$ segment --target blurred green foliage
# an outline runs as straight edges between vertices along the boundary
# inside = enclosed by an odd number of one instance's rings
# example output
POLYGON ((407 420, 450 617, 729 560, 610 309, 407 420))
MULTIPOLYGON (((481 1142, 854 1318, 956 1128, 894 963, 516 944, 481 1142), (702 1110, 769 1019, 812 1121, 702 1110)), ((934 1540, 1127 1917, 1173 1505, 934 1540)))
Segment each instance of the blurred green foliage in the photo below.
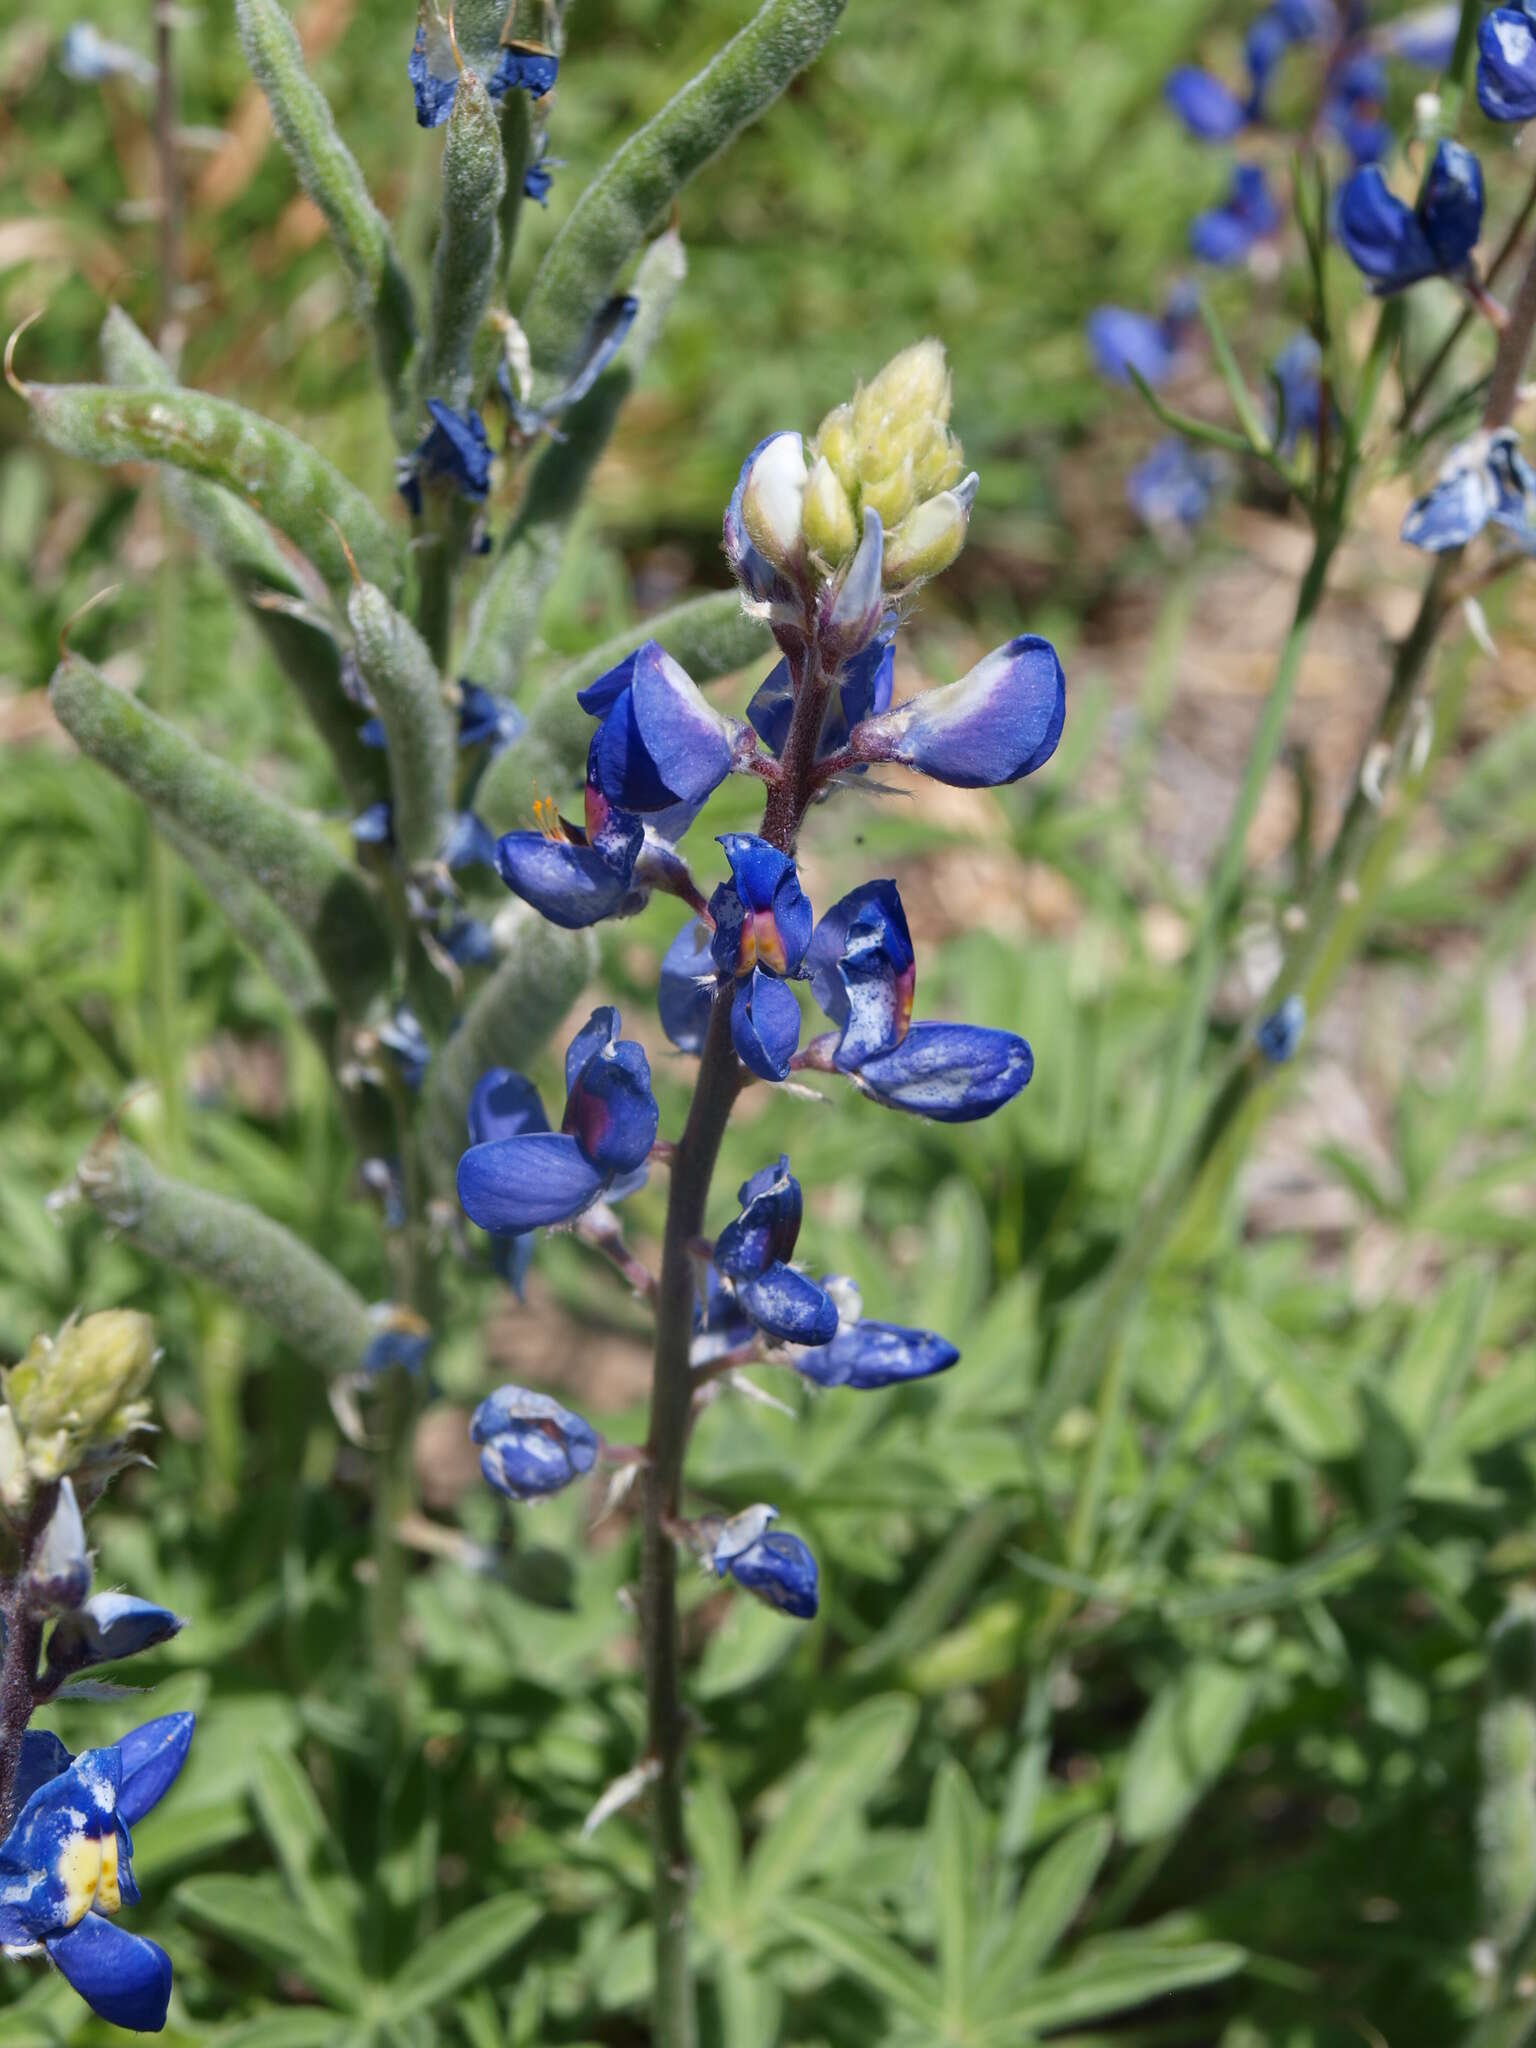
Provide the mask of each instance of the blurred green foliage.
MULTIPOLYGON (((712 2044, 1067 2041, 1258 2048, 1444 2048, 1478 2009, 1477 1736, 1489 1628, 1536 1563, 1532 1030, 1494 1000, 1503 964, 1529 933, 1534 723, 1527 714, 1436 790, 1433 846, 1386 877, 1376 964, 1420 981, 1385 1158, 1332 1135, 1317 1156, 1386 1249, 1388 1284, 1357 1289, 1326 1227, 1247 1233, 1235 1198, 1180 1243, 1137 1322, 1117 1403, 1037 1437, 1030 1398, 1123 1221, 1151 1140, 1180 973, 1150 947, 1137 775, 1081 780, 1108 742, 1110 703, 1082 663, 1063 754, 1027 795, 817 815, 807 849, 823 875, 925 874, 948 935, 922 950, 922 1009, 1027 1029, 1038 1078, 1008 1114, 961 1133, 897 1122, 862 1102, 781 1100, 732 1132, 718 1197, 783 1145, 810 1193, 806 1252, 860 1280, 870 1311, 953 1332, 965 1356, 950 1376, 873 1400, 789 1388, 790 1416, 726 1396, 704 1418, 690 1479, 710 1505, 773 1499, 823 1560, 824 1614, 808 1631, 693 1586, 700 1942, 712 2044), (1049 876, 1071 913, 1000 944, 964 867, 980 836, 1021 877, 1049 876), (1448 981, 1430 951, 1478 937, 1478 966, 1448 981), (1068 1511, 1087 1499, 1086 1565, 1064 1561, 1068 1511)), ((142 1915, 177 1964, 171 2042, 638 2043, 648 1862, 632 1815, 581 1838, 580 1821, 643 1739, 620 1596, 634 1572, 630 1544, 574 1494, 509 1520, 483 1489, 448 1490, 437 1513, 496 1556, 488 1575, 427 1557, 412 1584, 412 1625, 427 1693, 420 1753, 390 1776, 358 1696, 367 1529, 363 1460, 342 1444, 316 1376, 214 1297, 147 1267, 80 1210, 45 1206, 108 1115, 208 1186, 239 1193, 325 1250, 371 1299, 387 1287, 319 1059, 184 872, 151 888, 148 831, 132 800, 44 738, 14 748, 0 787, 0 1353, 84 1304, 149 1308, 163 1331, 157 1471, 133 1475, 96 1523, 101 1583, 130 1582, 193 1623, 159 1658, 155 1710, 201 1709, 188 1775, 141 1833, 142 1915)), ((1019 615, 1072 639, 1085 589, 1056 500, 1063 452, 1100 410, 1079 337, 1093 301, 1155 302, 1199 181, 1221 182, 1158 111, 1159 82, 1210 12, 1202 3, 856 0, 827 57, 683 204, 691 277, 556 591, 552 651, 573 652, 719 570, 716 521, 741 453, 771 424, 811 424, 854 378, 923 330, 950 344, 960 430, 985 479, 958 617, 926 621, 917 641, 932 673, 958 669, 962 636, 1019 615)), ((19 445, 20 408, 5 400, 0 489, 0 669, 22 691, 43 680, 63 621, 110 575, 127 587, 72 633, 82 652, 135 663, 148 699, 300 803, 334 803, 322 760, 211 569, 173 551, 128 478, 92 476, 19 445)), ((120 214, 150 183, 145 111, 129 89, 70 86, 51 61, 51 10, 2 32, 0 215, 35 229, 0 245, 0 302, 9 318, 46 299, 47 326, 23 344, 58 379, 91 375, 103 291, 148 314, 154 231, 120 214)), ((268 147, 224 196, 190 211, 187 377, 296 422, 370 488, 386 485, 383 422, 325 242, 308 237, 284 161, 268 147)), ((599 157, 741 20, 740 0, 577 0, 552 146, 567 162, 518 262, 528 264, 599 157)), ((357 17, 316 69, 388 209, 424 234, 436 144, 411 124, 400 9, 386 32, 357 17)), ((564 1389, 635 1330, 632 1305, 559 1241, 542 1254, 521 1372, 564 1389)), ((189 122, 238 125, 246 74, 222 10, 179 37, 189 122)), ((64 1987, 10 1969, 0 2045, 104 2039, 64 1987)), ((672 920, 656 910, 608 938, 604 982, 638 1024, 672 920)), ((467 1403, 500 1376, 474 1334, 437 1359, 443 1394, 467 1403)), ((72 1746, 121 1724, 123 1704, 56 1710, 72 1746)), ((641 1427, 640 1406, 619 1375, 600 1412, 616 1437, 641 1427)), ((658 1061, 664 1129, 677 1121, 688 1073, 658 1061)), ((145 47, 143 10, 111 4, 99 26, 145 47)), ((660 1225, 655 1187, 633 1205, 642 1241, 660 1225)))

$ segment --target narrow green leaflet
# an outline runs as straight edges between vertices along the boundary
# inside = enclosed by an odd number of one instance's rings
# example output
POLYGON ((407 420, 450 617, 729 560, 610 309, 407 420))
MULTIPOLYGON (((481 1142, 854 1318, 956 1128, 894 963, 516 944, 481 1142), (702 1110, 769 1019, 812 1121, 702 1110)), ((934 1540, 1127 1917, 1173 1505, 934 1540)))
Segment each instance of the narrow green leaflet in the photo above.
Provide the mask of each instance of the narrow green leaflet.
POLYGON ((299 1910, 277 1892, 275 1879, 210 1875, 186 1881, 177 1889, 176 1901, 192 1918, 261 1960, 299 1977, 332 2005, 352 2014, 362 2011, 366 1986, 351 1962, 337 1951, 335 1944, 299 1910))
POLYGON ((899 2011, 932 2028, 936 2038, 942 2026, 943 2008, 934 1977, 895 1943, 873 1926, 867 1915, 824 1898, 781 1901, 772 1911, 776 1928, 801 1940, 873 1989, 899 2011))
POLYGON ((1042 1855, 1030 1874, 994 1957, 986 1964, 974 1999, 975 2009, 983 2013, 1010 2011, 1014 2000, 1054 1952, 1086 1904, 1113 1841, 1113 1824, 1106 1816, 1092 1816, 1069 1829, 1042 1855))
POLYGON ((94 462, 157 462, 221 485, 245 498, 310 560, 334 592, 343 594, 352 583, 349 547, 359 570, 393 597, 398 594, 404 573, 398 540, 370 499, 295 435, 228 400, 190 391, 159 392, 98 385, 49 385, 30 383, 19 386, 40 435, 60 451, 94 462))
POLYGON ((387 1987, 388 2011, 397 2020, 429 2012, 497 1963, 501 1957, 540 1921, 540 1907, 531 1899, 515 1895, 502 1895, 471 1908, 447 1926, 421 1943, 387 1987))
POLYGON ((265 1749, 251 1777, 252 1796, 263 1827, 297 1903, 309 1919, 345 1952, 353 1953, 353 1936, 345 1914, 336 1910, 324 1887, 317 1880, 317 1865, 338 1860, 338 1847, 308 1778, 290 1750, 265 1749))
POLYGON ((139 1150, 110 1136, 97 1144, 77 1171, 81 1186, 94 1209, 146 1254, 177 1269, 207 1279, 273 1327, 298 1354, 332 1375, 356 1370, 373 1333, 365 1302, 333 1267, 288 1230, 243 1203, 161 1175, 139 1150))
POLYGON ((974 1985, 973 1956, 982 1913, 980 1884, 987 1867, 987 1821, 968 1776, 953 1757, 947 1757, 936 1776, 926 1832, 930 1867, 930 1893, 933 1905, 941 1998, 947 2016, 962 2021, 970 2010, 974 1985))
POLYGON ((582 194, 542 262, 521 315, 537 369, 556 384, 574 368, 593 319, 623 270, 685 183, 773 101, 824 46, 843 12, 845 0, 768 0, 739 34, 642 129, 620 148, 582 194))
POLYGON ((905 1752, 916 1724, 916 1702, 894 1693, 868 1701, 842 1717, 825 1735, 810 1758, 795 1773, 789 1794, 775 1818, 764 1831, 749 1862, 743 1888, 743 1918, 749 1923, 767 1912, 774 1901, 812 1871, 838 1829, 877 1793, 905 1752))
POLYGON ((1195 1659, 1186 1664, 1158 1694, 1131 1743, 1122 1772, 1117 1809, 1120 1832, 1129 1844, 1145 1843, 1178 1827, 1226 1768, 1236 1750, 1254 1703, 1254 1683, 1250 1675, 1210 1659, 1195 1659))
POLYGON ((297 35, 279 0, 236 0, 236 21, 246 58, 270 108, 274 126, 304 191, 320 209, 351 278, 359 310, 372 327, 382 374, 398 423, 403 423, 409 370, 416 347, 416 317, 411 290, 395 252, 389 228, 372 201, 358 165, 337 132, 329 104, 308 73, 297 35))
POLYGON ((1239 1379, 1258 1395, 1275 1426, 1300 1456, 1312 1462, 1345 1458, 1358 1447, 1362 1425, 1358 1405, 1347 1384, 1329 1384, 1302 1359, 1291 1344, 1262 1313, 1245 1300, 1221 1299, 1216 1306, 1218 1333, 1239 1379))

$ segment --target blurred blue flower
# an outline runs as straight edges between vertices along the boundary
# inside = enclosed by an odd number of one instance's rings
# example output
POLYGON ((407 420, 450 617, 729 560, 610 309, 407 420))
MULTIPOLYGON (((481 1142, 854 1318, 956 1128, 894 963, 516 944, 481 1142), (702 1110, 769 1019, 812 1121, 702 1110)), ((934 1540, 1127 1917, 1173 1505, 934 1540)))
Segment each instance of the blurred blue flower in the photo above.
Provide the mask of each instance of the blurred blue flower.
POLYGON ((1514 431, 1506 428, 1490 433, 1479 433, 1450 451, 1434 486, 1412 503, 1400 533, 1405 543, 1436 554, 1466 545, 1491 522, 1513 535, 1525 553, 1536 553, 1536 473, 1522 453, 1514 431))
POLYGON ((131 1827, 161 1798, 181 1768, 193 1731, 193 1716, 182 1712, 143 1725, 111 1747, 89 1750, 74 1759, 56 1737, 31 1730, 24 1736, 16 1786, 22 1809, 0 1849, 0 1943, 10 1955, 28 1955, 42 1949, 93 2011, 113 2025, 140 2031, 162 2030, 171 1987, 171 1962, 158 1945, 115 1926, 110 1917, 140 1897, 133 1877, 131 1827))
POLYGON ((1284 1064, 1290 1061, 1299 1046, 1305 1028, 1306 1010, 1303 998, 1294 992, 1260 1021, 1255 1031, 1255 1043, 1262 1057, 1272 1064, 1284 1064))
POLYGON ((1495 7, 1481 22, 1478 30, 1477 99, 1484 114, 1498 122, 1524 122, 1536 115, 1536 23, 1529 9, 1522 7, 1495 7))
POLYGON ((511 745, 526 730, 526 717, 511 700, 496 695, 468 679, 461 679, 458 685, 458 745, 466 749, 486 745, 493 758, 511 745))
POLYGON ((1343 247, 1380 296, 1394 293, 1433 275, 1464 282, 1470 277, 1470 259, 1481 230, 1484 196, 1482 172, 1475 156, 1459 143, 1443 139, 1437 146, 1420 200, 1412 207, 1390 192, 1378 166, 1359 169, 1340 191, 1337 212, 1338 235, 1343 247))
POLYGON ((1346 57, 1330 75, 1323 107, 1323 122, 1343 142, 1356 166, 1378 162, 1389 155, 1394 137, 1381 112, 1387 95, 1387 76, 1380 58, 1362 49, 1346 57))
POLYGON ((1021 635, 985 657, 960 682, 919 694, 891 710, 860 722, 850 737, 855 757, 867 762, 896 762, 954 786, 979 787, 1010 783, 1031 774, 1052 757, 1064 726, 1065 677, 1053 646, 1036 635, 1021 635))
POLYGON ((1201 141, 1229 141, 1260 118, 1262 111, 1262 79, 1251 80, 1249 93, 1242 97, 1217 77, 1197 67, 1187 66, 1177 68, 1165 82, 1164 98, 1192 136, 1201 141))
MULTIPOLYGON (((418 23, 408 59, 408 78, 413 90, 417 123, 424 128, 438 127, 450 117, 461 65, 448 21, 434 11, 418 23)), ((521 89, 540 99, 555 85, 559 62, 554 53, 540 47, 502 47, 485 82, 490 97, 497 102, 510 90, 521 89)))
POLYGON ((812 1619, 818 1608, 818 1580, 815 1559, 801 1538, 769 1528, 778 1511, 759 1505, 727 1521, 715 1542, 710 1561, 717 1577, 728 1576, 768 1605, 795 1618, 812 1619))
POLYGON ((548 195, 552 185, 554 167, 549 159, 541 156, 524 170, 522 188, 525 197, 543 206, 547 205, 548 195))
POLYGON ((1274 423, 1276 447, 1282 455, 1290 456, 1302 439, 1316 437, 1321 417, 1321 350, 1314 336, 1304 333, 1294 336, 1275 358, 1270 368, 1278 394, 1278 415, 1274 423))
POLYGON ((1100 306, 1089 316, 1086 333, 1096 371, 1111 381, 1128 387, 1133 381, 1132 372, 1151 388, 1159 388, 1171 378, 1187 336, 1198 316, 1198 295, 1190 284, 1181 282, 1172 289, 1160 317, 1156 318, 1119 306, 1100 306))
POLYGON ((82 21, 70 25, 61 39, 58 58, 60 70, 76 84, 97 84, 119 77, 130 77, 141 86, 153 86, 157 76, 155 64, 146 56, 127 46, 104 37, 92 22, 82 21))
POLYGON ((1426 70, 1445 71, 1454 51, 1461 9, 1456 0, 1442 0, 1442 4, 1424 6, 1373 31, 1373 41, 1388 54, 1397 56, 1426 70))
POLYGON ((545 47, 504 45, 499 52, 497 62, 487 82, 487 89, 492 99, 499 100, 510 90, 522 90, 535 99, 542 98, 554 88, 558 73, 558 57, 545 47))
POLYGON ((702 1050, 711 1007, 719 977, 712 953, 712 926, 696 918, 682 927, 668 947, 660 969, 658 1004, 661 1023, 671 1043, 681 1051, 696 1054, 702 1050))
POLYGON ((781 1156, 775 1165, 761 1169, 739 1188, 740 1214, 718 1234, 712 1256, 715 1270, 731 1283, 738 1305, 752 1323, 770 1337, 781 1342, 818 1345, 829 1341, 837 1330, 837 1307, 825 1290, 789 1264, 798 1238, 802 1214, 801 1185, 789 1171, 787 1157, 781 1156))
POLYGON ((415 1311, 400 1303, 384 1302, 373 1305, 369 1313, 375 1331, 365 1349, 358 1369, 369 1376, 386 1373, 397 1367, 413 1374, 424 1367, 433 1347, 434 1335, 430 1325, 415 1311))
POLYGON ((419 1089, 430 1062, 431 1048, 419 1019, 406 1004, 400 1003, 376 1031, 377 1042, 390 1054, 407 1088, 413 1091, 419 1089))
POLYGON ((514 1501, 528 1501, 555 1493, 593 1469, 601 1442, 588 1422, 550 1397, 515 1385, 505 1385, 483 1400, 475 1410, 471 1423, 470 1438, 480 1449, 481 1470, 488 1484, 514 1501))
POLYGON ((1234 167, 1227 196, 1220 206, 1200 212, 1192 223, 1189 236, 1191 250, 1197 258, 1226 268, 1243 262, 1256 243, 1277 233, 1282 222, 1279 210, 1270 192, 1264 171, 1257 165, 1241 164, 1234 167))
POLYGON ((460 413, 434 397, 425 402, 432 424, 412 455, 400 458, 396 466, 396 486, 413 518, 422 515, 422 485, 449 484, 470 502, 482 503, 488 495, 491 455, 483 420, 472 407, 460 413))
POLYGON ((551 425, 589 392, 597 379, 616 356, 639 310, 639 299, 631 293, 613 295, 594 316, 572 375, 548 400, 536 405, 527 403, 513 390, 509 368, 504 357, 497 367, 497 387, 504 404, 520 433, 530 438, 551 425))
POLYGON ((1226 471, 1212 453, 1193 448, 1179 436, 1171 436, 1159 442, 1147 456, 1128 473, 1125 486, 1127 502, 1140 520, 1156 533, 1192 533, 1205 520, 1226 471))
MULTIPOLYGON (((530 1114, 525 1096, 507 1112, 520 1118, 513 1130, 503 1127, 472 1143, 459 1162, 457 1181, 460 1202, 471 1220, 492 1233, 518 1232, 573 1220, 624 1177, 643 1167, 656 1137, 658 1117, 646 1055, 637 1042, 621 1039, 618 1010, 608 1006, 598 1008, 572 1041, 566 1056, 567 1102, 560 1132, 551 1131, 536 1094, 537 1120, 530 1114)), ((510 1099, 486 1099, 481 1111, 499 1118, 510 1099)))

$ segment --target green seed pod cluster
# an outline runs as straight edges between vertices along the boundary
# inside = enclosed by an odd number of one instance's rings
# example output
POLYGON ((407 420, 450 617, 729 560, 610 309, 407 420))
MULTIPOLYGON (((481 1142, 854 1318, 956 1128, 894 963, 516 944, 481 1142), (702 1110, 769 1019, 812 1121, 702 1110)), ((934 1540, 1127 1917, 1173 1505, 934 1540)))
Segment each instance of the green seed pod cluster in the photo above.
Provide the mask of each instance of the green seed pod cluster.
POLYGON ((0 1500, 13 1515, 25 1512, 35 1489, 106 1460, 149 1421, 150 1405, 145 1398, 157 1353, 152 1322, 145 1314, 111 1309, 66 1324, 57 1337, 37 1336, 22 1359, 3 1375, 5 1405, 0 1410, 0 1500))
POLYGON ((1478 1873, 1486 1934, 1505 1955, 1518 1943, 1536 1912, 1536 1597, 1524 1592, 1513 1599, 1489 1637, 1489 1699, 1479 1723, 1478 1742, 1483 1785, 1476 1818, 1478 1873))

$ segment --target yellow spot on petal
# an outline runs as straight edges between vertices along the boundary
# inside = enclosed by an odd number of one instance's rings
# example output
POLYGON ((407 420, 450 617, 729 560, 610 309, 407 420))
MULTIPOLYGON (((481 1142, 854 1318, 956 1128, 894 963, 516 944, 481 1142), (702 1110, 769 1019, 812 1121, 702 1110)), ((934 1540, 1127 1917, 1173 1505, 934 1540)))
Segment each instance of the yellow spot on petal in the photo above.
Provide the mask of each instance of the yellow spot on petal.
POLYGON ((119 1883, 119 1846, 115 1832, 100 1842, 101 1868, 94 1903, 98 1911, 113 1915, 121 1909, 121 1897, 119 1883))
MULTIPOLYGON (((60 1851, 56 1867, 56 1875, 64 1894, 65 1926, 72 1927, 80 1921, 95 1903, 103 1867, 103 1846, 100 1839, 78 1832, 69 1838, 60 1851)), ((116 1844, 113 1840, 113 1889, 116 1890, 116 1844)))

